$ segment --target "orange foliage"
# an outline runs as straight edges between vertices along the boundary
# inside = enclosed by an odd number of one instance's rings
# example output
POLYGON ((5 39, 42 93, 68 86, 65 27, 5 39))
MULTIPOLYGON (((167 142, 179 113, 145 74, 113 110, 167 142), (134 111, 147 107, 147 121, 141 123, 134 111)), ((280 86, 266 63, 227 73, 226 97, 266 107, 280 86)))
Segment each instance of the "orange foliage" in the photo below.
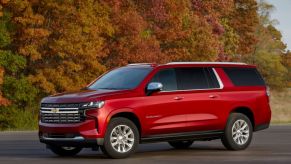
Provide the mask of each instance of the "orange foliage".
POLYGON ((150 62, 163 63, 171 61, 201 61, 234 60, 233 54, 238 53, 243 55, 251 53, 254 49, 253 43, 256 43, 255 30, 258 23, 257 4, 256 0, 145 0, 102 0, 98 1, 92 0, 21 0, 2 0, 1 4, 11 12, 14 26, 12 51, 26 58, 25 74, 34 85, 46 94, 79 89, 88 83, 106 70, 115 67, 137 62, 150 62))
MULTIPOLYGON (((4 106, 9 104, 10 102, 6 99, 3 97, 2 98, 2 94, 0 90, 0 106, 4 105, 4 106)), ((0 66, 0 86, 1 86, 3 82, 4 71, 0 66)))

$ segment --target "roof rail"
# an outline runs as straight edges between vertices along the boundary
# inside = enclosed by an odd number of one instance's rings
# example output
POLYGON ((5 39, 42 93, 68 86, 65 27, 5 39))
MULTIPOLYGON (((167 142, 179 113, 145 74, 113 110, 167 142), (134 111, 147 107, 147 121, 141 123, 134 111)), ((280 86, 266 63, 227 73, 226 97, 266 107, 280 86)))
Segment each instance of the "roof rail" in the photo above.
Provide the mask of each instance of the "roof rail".
POLYGON ((242 65, 246 65, 246 63, 238 62, 169 62, 171 63, 167 63, 167 65, 174 64, 229 64, 242 65))
POLYGON ((158 64, 152 63, 133 63, 126 65, 129 66, 135 66, 144 65, 155 66, 158 64))

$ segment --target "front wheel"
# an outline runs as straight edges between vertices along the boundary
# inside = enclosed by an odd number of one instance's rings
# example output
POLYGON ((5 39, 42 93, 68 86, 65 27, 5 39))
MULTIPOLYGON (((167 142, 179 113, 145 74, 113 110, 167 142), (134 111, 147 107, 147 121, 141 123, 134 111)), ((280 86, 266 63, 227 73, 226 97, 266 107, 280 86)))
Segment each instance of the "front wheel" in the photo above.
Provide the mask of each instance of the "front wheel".
POLYGON ((229 150, 242 150, 247 148, 251 142, 252 138, 253 128, 251 123, 249 119, 246 115, 239 113, 231 113, 229 117, 222 140, 223 145, 229 150))
POLYGON ((176 149, 184 149, 188 148, 192 145, 194 141, 192 140, 186 140, 184 141, 170 141, 168 142, 169 144, 170 145, 176 149))
POLYGON ((60 156, 73 156, 79 153, 82 149, 83 148, 75 147, 62 147, 58 146, 48 145, 48 148, 54 153, 60 156))
POLYGON ((110 122, 107 129, 104 140, 104 142, 103 146, 99 146, 104 154, 112 158, 125 158, 135 152, 139 143, 139 132, 136 126, 133 122, 128 119, 120 117, 116 118, 113 118, 110 122))

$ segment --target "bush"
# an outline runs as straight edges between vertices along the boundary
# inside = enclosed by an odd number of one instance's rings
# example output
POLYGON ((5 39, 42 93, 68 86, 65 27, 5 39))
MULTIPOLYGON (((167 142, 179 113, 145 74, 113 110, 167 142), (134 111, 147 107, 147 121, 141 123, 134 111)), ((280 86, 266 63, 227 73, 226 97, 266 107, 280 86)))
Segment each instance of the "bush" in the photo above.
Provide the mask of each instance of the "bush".
POLYGON ((37 129, 38 113, 36 112, 37 110, 28 109, 24 110, 18 109, 17 106, 13 105, 12 105, 8 107, 0 107, 0 130, 32 130, 37 129))

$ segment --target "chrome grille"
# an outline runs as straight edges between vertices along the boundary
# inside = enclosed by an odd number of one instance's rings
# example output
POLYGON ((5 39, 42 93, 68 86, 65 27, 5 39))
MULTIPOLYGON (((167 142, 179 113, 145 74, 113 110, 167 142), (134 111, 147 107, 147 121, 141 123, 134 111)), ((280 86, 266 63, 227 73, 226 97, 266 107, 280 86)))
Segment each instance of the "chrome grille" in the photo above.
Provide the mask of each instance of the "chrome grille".
POLYGON ((76 108, 76 106, 69 104, 64 105, 62 104, 52 104, 46 105, 48 104, 42 104, 41 107, 40 112, 40 116, 41 122, 46 123, 57 123, 61 124, 70 123, 78 123, 84 121, 84 112, 78 108, 76 108), (68 107, 70 106, 74 106, 75 107, 68 107))

